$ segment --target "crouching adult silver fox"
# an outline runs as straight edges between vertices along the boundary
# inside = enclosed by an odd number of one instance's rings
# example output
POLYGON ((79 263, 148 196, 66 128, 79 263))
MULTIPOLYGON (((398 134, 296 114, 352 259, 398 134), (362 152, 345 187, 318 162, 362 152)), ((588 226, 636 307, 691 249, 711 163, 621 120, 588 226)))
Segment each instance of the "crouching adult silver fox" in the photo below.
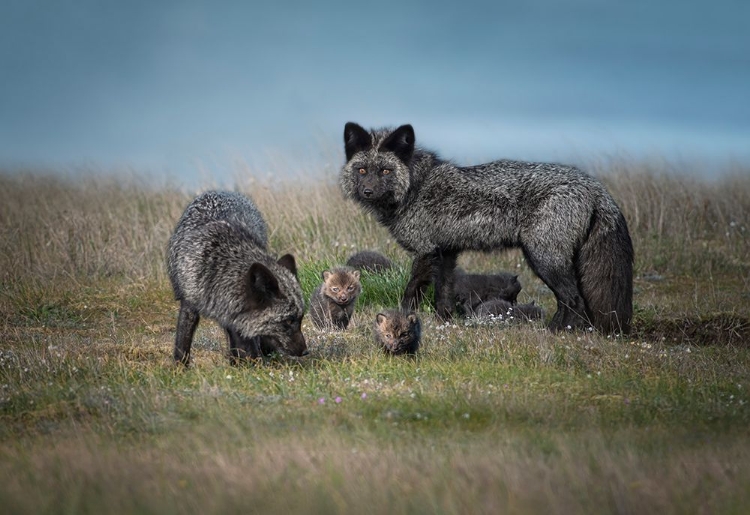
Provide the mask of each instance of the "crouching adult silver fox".
POLYGON ((346 124, 344 132, 346 162, 340 176, 340 185, 345 196, 358 202, 388 229, 401 246, 415 255, 410 278, 402 300, 402 309, 416 309, 427 286, 434 281, 436 310, 439 316, 450 319, 453 308, 454 271, 458 255, 465 250, 489 250, 520 246, 529 265, 556 295, 557 309, 549 325, 551 331, 592 325, 604 332, 629 332, 632 315, 632 279, 633 249, 625 218, 611 196, 600 182, 573 167, 548 163, 532 163, 502 160, 476 166, 460 167, 416 145, 412 125, 403 125, 394 130, 383 129, 368 131, 352 122, 346 124))
POLYGON ((168 271, 176 299, 180 302, 174 350, 174 360, 188 365, 193 335, 201 316, 215 319, 226 332, 229 341, 231 362, 236 363, 247 358, 255 358, 276 348, 292 355, 303 355, 307 353, 306 343, 300 329, 304 310, 304 303, 293 256, 287 254, 276 260, 267 253, 267 228, 262 216, 252 201, 239 193, 211 191, 201 194, 190 203, 177 224, 168 246, 168 271))

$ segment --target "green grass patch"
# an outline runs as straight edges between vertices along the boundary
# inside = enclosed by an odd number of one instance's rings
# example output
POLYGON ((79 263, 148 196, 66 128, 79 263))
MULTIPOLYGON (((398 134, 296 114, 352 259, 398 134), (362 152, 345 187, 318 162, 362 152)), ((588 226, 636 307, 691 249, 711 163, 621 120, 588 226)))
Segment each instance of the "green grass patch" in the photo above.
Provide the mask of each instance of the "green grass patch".
MULTIPOLYGON (((252 193, 268 222, 272 251, 294 253, 306 299, 321 281, 322 270, 343 264, 354 250, 375 249, 388 255, 397 266, 382 274, 361 273, 363 289, 348 331, 317 330, 306 317, 302 326, 312 354, 302 360, 275 356, 239 367, 229 366, 224 333, 210 320, 202 320, 195 335, 192 367, 174 367, 171 358, 177 309, 164 269, 166 241, 189 197, 182 193, 91 181, 79 184, 28 176, 0 177, 0 234, 7 243, 0 256, 0 498, 9 513, 221 513, 241 511, 327 513, 743 513, 750 500, 750 306, 748 298, 750 189, 746 178, 704 185, 635 171, 607 177, 607 183, 626 214, 636 248, 634 332, 626 337, 607 337, 591 332, 552 335, 541 324, 457 319, 447 324, 436 320, 427 301, 421 310, 423 343, 415 359, 385 356, 374 343, 371 324, 380 309, 397 307, 409 276, 410 259, 372 219, 341 199, 335 185, 253 184, 252 193)), ((524 287, 518 299, 554 310, 554 297, 531 273, 519 252, 462 255, 460 266, 472 271, 514 270, 524 287)))

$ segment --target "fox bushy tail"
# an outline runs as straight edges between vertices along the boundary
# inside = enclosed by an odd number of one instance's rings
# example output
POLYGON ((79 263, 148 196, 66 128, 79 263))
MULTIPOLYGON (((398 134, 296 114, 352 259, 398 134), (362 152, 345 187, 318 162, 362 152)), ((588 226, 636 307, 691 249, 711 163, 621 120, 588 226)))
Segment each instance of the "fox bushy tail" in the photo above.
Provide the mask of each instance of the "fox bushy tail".
POLYGON ((594 327, 605 333, 614 333, 619 332, 625 334, 630 331, 632 316, 632 298, 633 288, 632 284, 634 252, 624 215, 617 213, 615 227, 607 227, 595 214, 591 224, 589 233, 578 254, 577 265, 581 291, 586 303, 587 314, 594 327))

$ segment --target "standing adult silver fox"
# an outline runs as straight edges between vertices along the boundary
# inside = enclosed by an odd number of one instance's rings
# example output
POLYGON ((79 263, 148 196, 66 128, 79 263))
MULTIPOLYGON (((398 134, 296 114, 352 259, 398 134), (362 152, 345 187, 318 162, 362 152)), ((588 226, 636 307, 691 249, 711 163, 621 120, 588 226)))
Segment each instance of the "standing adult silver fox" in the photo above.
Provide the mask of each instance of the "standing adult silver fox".
POLYGON ((307 354, 306 342, 300 330, 304 307, 301 288, 297 279, 295 259, 288 254, 276 260, 267 253, 267 227, 254 202, 239 193, 210 191, 197 196, 188 206, 177 224, 168 246, 168 271, 176 299, 180 302, 174 350, 174 360, 188 365, 193 335, 201 316, 213 318, 225 329, 230 345, 230 358, 233 363, 256 357, 277 347, 291 355, 307 354))
POLYGON ((427 286, 434 280, 436 309, 439 316, 450 319, 454 307, 453 296, 454 272, 458 255, 465 250, 489 250, 520 246, 529 265, 554 293, 557 301, 557 310, 549 325, 552 331, 593 325, 603 332, 629 332, 632 315, 632 280, 633 248, 625 219, 612 197, 600 182, 573 167, 548 163, 533 163, 503 160, 462 168, 416 145, 412 125, 403 125, 394 130, 383 129, 369 131, 350 121, 344 129, 346 163, 340 176, 340 185, 345 196, 358 202, 387 228, 400 245, 415 255, 411 275, 402 300, 402 309, 416 309, 427 286))

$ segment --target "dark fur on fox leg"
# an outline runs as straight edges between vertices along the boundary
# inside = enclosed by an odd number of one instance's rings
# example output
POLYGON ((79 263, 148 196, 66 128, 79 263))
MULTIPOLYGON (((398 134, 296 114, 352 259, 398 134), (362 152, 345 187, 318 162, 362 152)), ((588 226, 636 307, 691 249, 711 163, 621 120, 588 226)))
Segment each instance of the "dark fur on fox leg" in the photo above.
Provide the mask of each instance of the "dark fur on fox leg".
POLYGON ((238 332, 231 329, 225 330, 229 344, 229 349, 230 363, 236 366, 248 361, 257 359, 263 356, 260 347, 261 336, 257 336, 252 338, 243 338, 238 332))
POLYGON ((401 304, 402 309, 407 311, 414 310, 418 310, 425 297, 427 288, 433 283, 434 277, 434 271, 439 257, 435 254, 429 254, 427 255, 415 257, 412 264, 411 276, 404 293, 401 304))
POLYGON ((454 304, 454 296, 455 270, 458 256, 458 252, 442 251, 437 264, 437 271, 435 279, 435 298, 436 312, 439 318, 443 320, 448 320, 452 319, 454 304))
POLYGON ((453 316, 455 274, 458 252, 452 251, 438 251, 433 253, 416 257, 413 262, 411 278, 407 286, 401 304, 403 310, 416 310, 424 299, 428 287, 433 283, 435 288, 434 303, 437 316, 443 320, 450 320, 453 316))

